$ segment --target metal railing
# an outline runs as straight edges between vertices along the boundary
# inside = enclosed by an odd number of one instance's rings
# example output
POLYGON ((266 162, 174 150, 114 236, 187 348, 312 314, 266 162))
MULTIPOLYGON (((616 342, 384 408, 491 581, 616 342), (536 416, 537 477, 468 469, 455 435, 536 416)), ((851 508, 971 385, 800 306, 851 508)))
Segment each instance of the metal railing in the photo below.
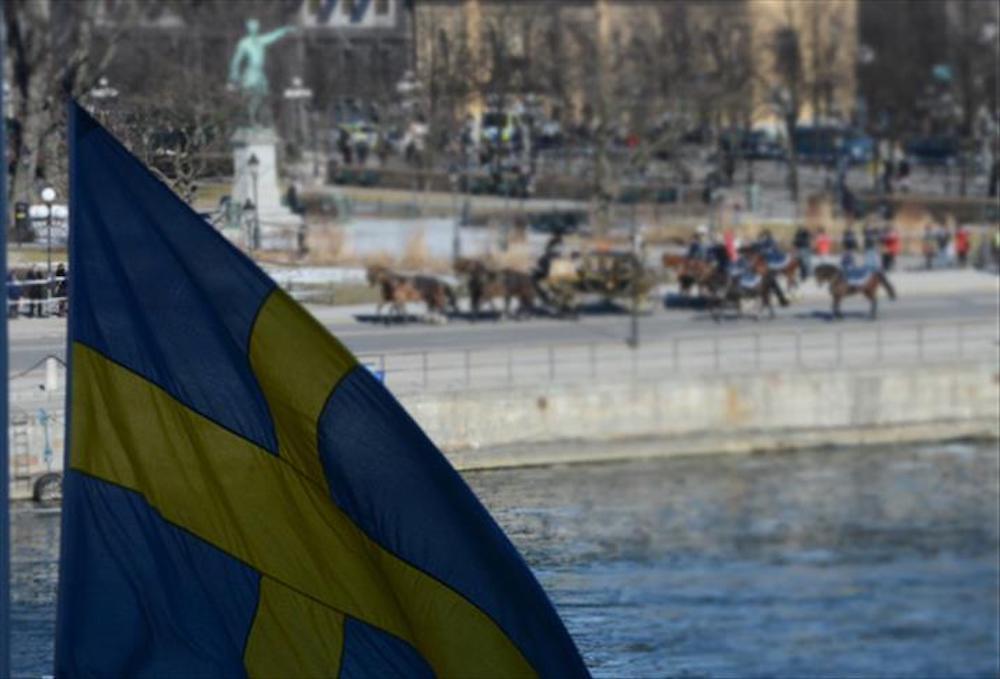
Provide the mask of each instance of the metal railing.
POLYGON ((998 360, 998 328, 994 321, 979 320, 954 323, 929 322, 813 329, 770 330, 736 334, 725 332, 700 335, 682 334, 671 339, 649 342, 634 351, 619 343, 591 343, 512 346, 497 348, 359 354, 358 358, 396 394, 476 388, 501 388, 542 385, 559 382, 587 382, 599 379, 662 379, 670 376, 732 374, 780 370, 856 369, 892 365, 916 365, 962 360, 998 360))

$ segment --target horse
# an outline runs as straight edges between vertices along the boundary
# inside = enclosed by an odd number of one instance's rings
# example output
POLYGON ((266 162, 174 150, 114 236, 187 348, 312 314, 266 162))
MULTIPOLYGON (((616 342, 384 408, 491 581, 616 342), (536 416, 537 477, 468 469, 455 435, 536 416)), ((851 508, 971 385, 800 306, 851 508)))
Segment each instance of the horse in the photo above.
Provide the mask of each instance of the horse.
POLYGON ((856 276, 851 270, 846 272, 838 266, 826 263, 815 266, 814 275, 818 285, 828 284, 832 299, 832 310, 834 318, 841 319, 843 315, 840 308, 842 299, 853 294, 861 293, 868 298, 870 306, 870 317, 873 321, 877 316, 878 303, 877 299, 879 286, 884 287, 891 301, 896 299, 895 289, 881 270, 873 269, 861 269, 856 276))
POLYGON ((461 259, 454 264, 456 272, 467 276, 472 318, 478 318, 484 303, 488 304, 492 310, 496 311, 494 300, 501 296, 504 301, 502 317, 510 316, 511 302, 516 299, 518 303, 517 317, 534 311, 536 291, 533 280, 529 274, 510 268, 493 269, 480 260, 474 259, 461 259))
POLYGON ((706 282, 706 286, 713 291, 710 307, 713 319, 717 322, 721 320, 722 314, 727 305, 734 307, 739 316, 743 316, 743 302, 747 300, 755 300, 757 304, 753 319, 758 320, 763 310, 767 310, 770 318, 774 319, 775 313, 771 300, 772 292, 777 296, 781 306, 788 306, 788 301, 775 279, 774 273, 759 266, 750 268, 738 275, 731 275, 719 268, 706 282))
POLYGON ((675 254, 665 253, 662 257, 662 262, 665 268, 676 272, 681 293, 688 296, 692 288, 697 288, 700 296, 705 296, 705 289, 703 282, 709 278, 714 273, 716 266, 714 262, 675 254))
POLYGON ((741 253, 750 260, 757 269, 760 263, 766 266, 767 270, 777 276, 783 276, 786 281, 786 287, 789 294, 794 294, 798 287, 800 278, 801 263, 796 255, 789 253, 780 253, 780 259, 768 257, 766 252, 756 244, 744 247, 741 253))
MULTIPOLYGON (((376 317, 381 319, 383 307, 388 304, 391 312, 400 320, 406 317, 405 303, 423 301, 429 314, 436 314, 441 319, 446 319, 446 305, 450 305, 453 310, 457 308, 454 292, 450 286, 436 278, 422 275, 410 276, 397 273, 382 265, 370 265, 365 272, 369 285, 379 287, 380 299, 376 309, 376 317)), ((388 323, 392 319, 388 317, 384 320, 388 323)))

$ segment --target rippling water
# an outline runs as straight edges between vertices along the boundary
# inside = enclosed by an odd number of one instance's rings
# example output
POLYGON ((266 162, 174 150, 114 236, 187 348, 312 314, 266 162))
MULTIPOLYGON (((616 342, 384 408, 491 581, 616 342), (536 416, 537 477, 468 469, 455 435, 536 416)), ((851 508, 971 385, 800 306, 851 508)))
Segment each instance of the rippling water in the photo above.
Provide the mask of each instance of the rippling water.
MULTIPOLYGON (((842 449, 745 456, 717 455, 608 464, 490 471, 467 474, 470 483, 521 550, 553 598, 595 675, 602 676, 995 676, 1000 672, 998 525, 1000 457, 996 442, 885 449, 842 449)), ((59 516, 23 506, 14 512, 14 670, 20 674, 46 674, 50 668, 59 516)))

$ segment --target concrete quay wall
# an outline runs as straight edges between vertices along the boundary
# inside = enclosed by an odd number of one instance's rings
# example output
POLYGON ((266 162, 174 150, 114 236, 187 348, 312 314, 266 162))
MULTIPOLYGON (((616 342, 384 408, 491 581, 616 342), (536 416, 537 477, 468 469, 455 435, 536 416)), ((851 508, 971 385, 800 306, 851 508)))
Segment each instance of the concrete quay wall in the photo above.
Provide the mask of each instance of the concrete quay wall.
POLYGON ((668 377, 646 380, 603 381, 491 390, 460 390, 403 396, 404 406, 459 469, 604 460, 626 457, 727 451, 731 452, 832 445, 855 445, 969 437, 998 437, 1000 430, 1000 371, 996 361, 837 370, 772 371, 746 374, 668 377), (638 442, 640 446, 615 446, 622 441, 638 442))

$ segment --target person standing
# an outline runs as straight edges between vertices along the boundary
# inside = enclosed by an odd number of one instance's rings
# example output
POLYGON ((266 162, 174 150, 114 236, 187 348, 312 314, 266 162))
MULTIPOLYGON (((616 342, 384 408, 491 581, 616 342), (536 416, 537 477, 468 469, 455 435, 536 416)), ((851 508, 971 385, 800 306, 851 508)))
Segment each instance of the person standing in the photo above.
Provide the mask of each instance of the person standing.
POLYGON ((795 233, 793 240, 793 245, 796 249, 800 267, 801 277, 803 280, 809 277, 811 269, 812 239, 812 233, 804 226, 800 226, 795 233))
POLYGON ((43 275, 36 267, 32 267, 27 273, 26 278, 28 282, 26 294, 29 301, 28 308, 28 317, 41 317, 43 314, 43 307, 42 300, 44 296, 44 284, 42 283, 43 275))
POLYGON ((866 222, 863 229, 864 263, 867 268, 872 269, 878 269, 880 265, 878 250, 880 240, 878 229, 870 222, 866 222))
POLYGON ((933 267, 933 262, 937 252, 937 238, 933 227, 929 223, 925 225, 922 240, 922 251, 925 261, 925 268, 930 271, 933 267))
POLYGON ((21 285, 13 271, 9 271, 7 275, 7 290, 8 312, 8 318, 17 318, 19 314, 20 301, 22 293, 22 289, 21 285))
POLYGON ((951 244, 951 234, 947 225, 939 225, 936 229, 935 235, 936 239, 937 251, 940 257, 942 265, 947 266, 951 265, 951 258, 949 255, 949 248, 951 244))
POLYGON ((901 248, 900 235, 898 230, 895 225, 890 223, 884 227, 882 235, 882 266, 883 270, 888 271, 892 270, 901 248))
POLYGON ((963 225, 957 228, 954 245, 959 267, 965 268, 967 264, 968 254, 971 247, 969 229, 963 225))

